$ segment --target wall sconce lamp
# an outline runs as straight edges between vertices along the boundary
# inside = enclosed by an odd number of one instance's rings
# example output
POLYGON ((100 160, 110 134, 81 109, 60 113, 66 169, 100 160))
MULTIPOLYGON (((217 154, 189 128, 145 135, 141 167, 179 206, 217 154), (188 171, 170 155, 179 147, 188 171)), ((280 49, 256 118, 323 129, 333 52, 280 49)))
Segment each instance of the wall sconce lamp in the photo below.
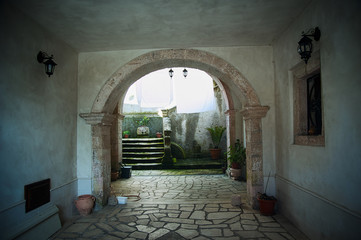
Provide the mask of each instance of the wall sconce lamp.
POLYGON ((183 76, 186 78, 188 74, 188 72, 185 68, 183 71, 183 76))
POLYGON ((169 75, 171 79, 172 78, 174 74, 174 72, 171 68, 169 71, 169 75))
POLYGON ((53 75, 55 67, 57 64, 51 59, 53 59, 53 55, 49 56, 47 53, 40 51, 39 52, 37 56, 37 59, 39 63, 43 63, 45 66, 45 72, 48 76, 49 78, 52 74, 53 75))
POLYGON ((297 50, 301 57, 305 62, 307 65, 308 60, 311 56, 312 50, 312 40, 308 37, 313 37, 314 40, 317 41, 320 39, 320 35, 321 35, 320 31, 318 27, 315 27, 306 32, 302 32, 302 37, 300 41, 298 42, 298 46, 297 50))

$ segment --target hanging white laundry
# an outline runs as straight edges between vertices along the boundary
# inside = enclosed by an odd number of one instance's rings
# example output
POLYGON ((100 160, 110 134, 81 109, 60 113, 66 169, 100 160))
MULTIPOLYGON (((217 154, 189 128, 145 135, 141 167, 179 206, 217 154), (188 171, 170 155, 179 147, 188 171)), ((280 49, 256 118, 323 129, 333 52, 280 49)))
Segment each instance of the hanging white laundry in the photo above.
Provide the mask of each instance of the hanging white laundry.
POLYGON ((169 76, 168 69, 164 69, 153 72, 143 77, 130 87, 127 93, 125 100, 125 104, 134 104, 138 103, 142 108, 168 108, 177 105, 177 113, 196 113, 210 111, 214 111, 216 106, 213 88, 213 80, 208 74, 200 70, 189 68, 187 69, 189 73, 185 79, 183 75, 183 68, 173 68, 174 74, 172 80, 169 76))
POLYGON ((216 109, 215 99, 214 95, 213 86, 213 80, 209 75, 202 71, 195 69, 188 69, 188 75, 185 79, 183 76, 175 78, 175 95, 177 107, 177 113, 197 113, 201 112, 212 111, 216 109))

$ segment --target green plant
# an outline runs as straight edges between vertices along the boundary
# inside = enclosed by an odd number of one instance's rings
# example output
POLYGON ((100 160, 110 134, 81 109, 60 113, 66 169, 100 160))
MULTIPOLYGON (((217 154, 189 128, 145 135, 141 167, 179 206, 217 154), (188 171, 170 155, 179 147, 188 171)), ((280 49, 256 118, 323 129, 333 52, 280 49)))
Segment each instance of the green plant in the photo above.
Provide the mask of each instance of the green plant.
POLYGON ((150 118, 149 118, 145 116, 144 116, 142 120, 137 120, 138 125, 141 126, 147 126, 150 120, 150 118))
POLYGON ((229 161, 231 165, 235 164, 239 164, 240 166, 241 167, 245 165, 246 161, 246 150, 240 142, 240 141, 238 138, 234 146, 229 146, 229 150, 224 154, 227 156, 227 160, 229 161))
POLYGON ((123 137, 125 135, 130 135, 130 131, 126 130, 128 131, 124 131, 123 133, 123 137))
POLYGON ((226 128, 222 126, 213 126, 215 127, 206 128, 209 132, 211 136, 214 148, 217 149, 218 149, 223 133, 224 132, 226 128))

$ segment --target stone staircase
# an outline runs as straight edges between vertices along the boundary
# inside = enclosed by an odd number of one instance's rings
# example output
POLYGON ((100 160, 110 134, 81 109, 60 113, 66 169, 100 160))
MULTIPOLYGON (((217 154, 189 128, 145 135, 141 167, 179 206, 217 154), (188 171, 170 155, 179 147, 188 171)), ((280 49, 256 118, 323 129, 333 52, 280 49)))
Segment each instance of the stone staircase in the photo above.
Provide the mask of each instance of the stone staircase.
POLYGON ((132 166, 133 169, 145 169, 149 168, 154 169, 161 168, 162 164, 162 161, 164 153, 164 138, 122 138, 122 155, 123 163, 129 166, 132 166))

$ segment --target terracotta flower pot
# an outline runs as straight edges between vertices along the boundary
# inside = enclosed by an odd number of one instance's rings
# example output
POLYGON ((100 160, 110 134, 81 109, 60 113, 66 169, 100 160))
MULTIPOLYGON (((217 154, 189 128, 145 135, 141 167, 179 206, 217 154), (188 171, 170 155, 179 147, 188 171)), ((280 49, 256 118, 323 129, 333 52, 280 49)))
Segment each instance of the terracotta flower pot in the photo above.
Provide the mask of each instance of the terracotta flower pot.
POLYGON ((117 180, 119 176, 119 172, 118 171, 116 172, 111 172, 111 181, 116 181, 117 180))
POLYGON ((230 168, 230 174, 233 179, 236 180, 240 179, 242 171, 240 168, 230 168))
POLYGON ((270 216, 274 214, 274 208, 277 201, 276 199, 262 199, 258 198, 260 211, 261 215, 270 216))
POLYGON ((216 160, 220 158, 221 149, 217 148, 219 149, 210 149, 211 157, 211 159, 216 160))
POLYGON ((94 206, 95 201, 95 197, 91 195, 87 194, 85 195, 80 195, 76 201, 75 199, 75 205, 76 205, 78 212, 79 210, 80 215, 85 216, 90 214, 91 213, 94 206))

